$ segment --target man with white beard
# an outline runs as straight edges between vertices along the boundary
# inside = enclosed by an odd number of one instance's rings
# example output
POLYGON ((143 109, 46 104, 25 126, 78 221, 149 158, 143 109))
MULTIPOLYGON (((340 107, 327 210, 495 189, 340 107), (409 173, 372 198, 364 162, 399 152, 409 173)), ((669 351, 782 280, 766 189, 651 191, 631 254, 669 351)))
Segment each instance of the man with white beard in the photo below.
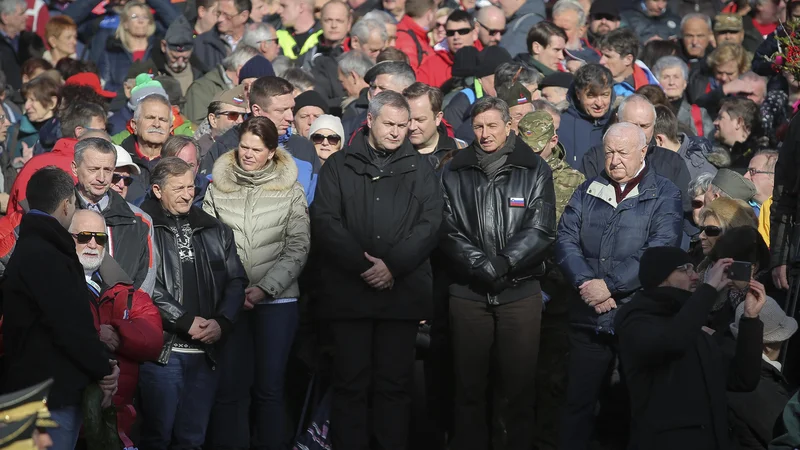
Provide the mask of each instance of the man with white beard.
POLYGON ((135 418, 133 399, 138 380, 139 364, 144 361, 158 359, 163 341, 163 328, 159 312, 149 295, 140 290, 134 290, 132 281, 112 257, 105 257, 109 238, 104 217, 93 210, 78 210, 73 216, 69 229, 75 243, 77 256, 83 268, 88 289, 91 295, 93 316, 100 339, 114 356, 121 373, 118 389, 113 398, 113 403, 116 407, 119 435, 126 447, 132 447, 128 437, 135 418))

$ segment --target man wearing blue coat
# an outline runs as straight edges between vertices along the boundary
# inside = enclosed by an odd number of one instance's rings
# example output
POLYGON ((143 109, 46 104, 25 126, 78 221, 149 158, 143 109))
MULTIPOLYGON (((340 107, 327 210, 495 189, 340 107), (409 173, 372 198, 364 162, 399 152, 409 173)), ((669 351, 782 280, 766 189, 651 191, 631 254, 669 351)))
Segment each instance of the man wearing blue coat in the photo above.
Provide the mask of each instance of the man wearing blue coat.
POLYGON ((638 274, 640 257, 646 248, 660 246, 679 246, 682 238, 682 217, 681 192, 675 184, 648 168, 645 159, 648 146, 644 132, 633 123, 618 123, 610 127, 603 138, 605 153, 605 172, 583 183, 575 192, 562 215, 558 230, 555 250, 556 260, 567 281, 575 289, 570 298, 570 355, 567 397, 562 419, 560 448, 569 449, 587 448, 592 434, 595 406, 617 352, 613 324, 617 306, 628 302, 633 293, 640 288, 638 274))

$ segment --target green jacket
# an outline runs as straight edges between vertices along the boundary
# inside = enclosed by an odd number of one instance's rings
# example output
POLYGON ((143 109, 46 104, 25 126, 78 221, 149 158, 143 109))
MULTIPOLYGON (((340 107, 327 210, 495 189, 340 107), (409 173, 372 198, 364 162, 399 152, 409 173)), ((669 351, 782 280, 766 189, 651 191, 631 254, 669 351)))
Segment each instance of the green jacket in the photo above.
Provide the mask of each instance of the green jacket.
POLYGON ((552 170, 556 202, 556 222, 560 221, 560 217, 574 192, 585 180, 585 176, 579 171, 574 169, 567 163, 563 160, 565 151, 560 143, 553 149, 553 151, 546 161, 552 170))
POLYGON ((236 150, 229 151, 218 158, 213 167, 213 183, 209 186, 202 209, 232 228, 238 252, 251 286, 258 286, 274 299, 285 298, 296 298, 300 295, 297 280, 306 262, 310 246, 310 227, 306 198, 303 188, 297 181, 298 169, 291 155, 279 147, 268 167, 256 172, 247 172, 240 168, 236 160, 236 150))
POLYGON ((196 80, 192 83, 187 91, 186 98, 186 104, 183 113, 194 124, 199 125, 206 118, 208 111, 208 107, 217 93, 233 87, 229 83, 224 75, 224 69, 220 64, 201 78, 196 80))

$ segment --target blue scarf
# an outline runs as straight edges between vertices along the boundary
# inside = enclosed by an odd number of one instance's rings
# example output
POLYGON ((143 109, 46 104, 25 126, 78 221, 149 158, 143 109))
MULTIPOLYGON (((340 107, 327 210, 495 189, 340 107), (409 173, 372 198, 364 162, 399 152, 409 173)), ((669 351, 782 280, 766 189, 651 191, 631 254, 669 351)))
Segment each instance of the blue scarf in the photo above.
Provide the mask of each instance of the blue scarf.
POLYGON ((285 146, 291 137, 293 133, 293 130, 291 126, 290 126, 284 135, 279 136, 278 141, 279 144, 285 146))

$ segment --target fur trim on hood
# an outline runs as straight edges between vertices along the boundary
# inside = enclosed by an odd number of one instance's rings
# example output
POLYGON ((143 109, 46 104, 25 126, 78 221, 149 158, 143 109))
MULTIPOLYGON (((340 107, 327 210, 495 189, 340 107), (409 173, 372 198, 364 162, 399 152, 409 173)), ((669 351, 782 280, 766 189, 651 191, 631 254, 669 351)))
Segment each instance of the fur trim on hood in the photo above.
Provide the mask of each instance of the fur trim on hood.
POLYGON ((279 146, 271 162, 263 169, 256 172, 246 172, 237 164, 236 149, 230 151, 220 156, 214 164, 212 174, 213 185, 220 191, 226 193, 235 192, 246 186, 256 186, 268 191, 282 191, 291 189, 298 177, 298 170, 293 158, 286 150, 279 146))

